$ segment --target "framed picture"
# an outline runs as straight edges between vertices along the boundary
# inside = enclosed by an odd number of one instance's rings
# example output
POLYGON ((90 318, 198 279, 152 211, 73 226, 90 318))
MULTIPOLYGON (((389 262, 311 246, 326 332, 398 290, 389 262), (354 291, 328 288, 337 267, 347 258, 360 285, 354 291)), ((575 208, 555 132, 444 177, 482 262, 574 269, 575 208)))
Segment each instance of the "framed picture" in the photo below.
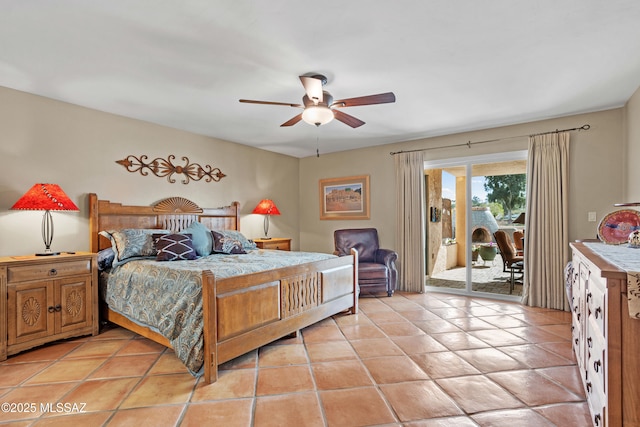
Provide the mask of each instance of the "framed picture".
POLYGON ((369 175, 362 175, 342 178, 320 179, 319 184, 320 206, 320 220, 366 219, 370 219, 369 182, 369 175))

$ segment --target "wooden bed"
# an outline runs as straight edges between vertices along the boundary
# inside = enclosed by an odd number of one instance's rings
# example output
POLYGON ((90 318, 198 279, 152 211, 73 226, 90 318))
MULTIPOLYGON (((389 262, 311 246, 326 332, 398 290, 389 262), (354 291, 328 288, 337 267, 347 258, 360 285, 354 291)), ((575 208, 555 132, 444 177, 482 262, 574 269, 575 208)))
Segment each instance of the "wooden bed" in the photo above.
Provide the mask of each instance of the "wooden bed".
MULTIPOLYGON (((218 365, 347 309, 353 314, 357 313, 357 251, 348 256, 228 278, 216 279, 211 271, 204 271, 202 275, 203 290, 204 344, 204 378, 207 383, 216 382, 218 365)), ((89 194, 90 216, 90 245, 92 253, 111 247, 109 239, 99 235, 99 231, 130 228, 149 228, 168 229, 177 232, 187 227, 194 221, 198 221, 210 229, 239 230, 239 203, 235 202, 230 206, 212 209, 202 208, 189 200, 179 197, 168 198, 152 206, 129 206, 98 199, 97 194, 89 194)), ((165 337, 126 318, 102 305, 101 320, 109 321, 169 347, 170 343, 165 337)))

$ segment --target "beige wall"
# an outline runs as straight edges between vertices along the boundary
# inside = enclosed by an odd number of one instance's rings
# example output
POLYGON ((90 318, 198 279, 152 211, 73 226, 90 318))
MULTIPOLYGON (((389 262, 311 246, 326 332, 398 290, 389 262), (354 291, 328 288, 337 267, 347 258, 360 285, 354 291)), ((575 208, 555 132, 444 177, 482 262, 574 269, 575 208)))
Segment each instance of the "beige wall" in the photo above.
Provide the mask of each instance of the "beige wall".
POLYGON ((630 99, 625 107, 625 138, 626 150, 622 156, 623 163, 625 164, 625 173, 624 196, 623 202, 640 202, 640 168, 637 163, 640 162, 640 87, 630 99))
MULTIPOLYGON (((571 159, 569 204, 571 222, 569 231, 570 239, 595 237, 598 222, 587 222, 587 212, 596 211, 598 221, 614 208, 613 204, 622 200, 623 173, 622 169, 623 131, 623 109, 615 109, 602 112, 592 113, 504 127, 406 142, 301 159, 300 164, 300 234, 301 246, 304 250, 329 251, 333 249, 333 230, 340 228, 363 227, 378 227, 382 246, 394 248, 396 236, 395 185, 394 159, 389 153, 395 151, 463 144, 469 141, 482 141, 581 126, 588 123, 592 130, 571 133, 571 159), (319 221, 318 179, 368 174, 371 178, 371 219, 367 221, 319 221)), ((527 136, 490 143, 425 151, 426 159, 444 159, 527 149, 527 136)))
POLYGON ((298 208, 298 159, 140 121, 130 119, 0 87, 0 256, 33 253, 44 249, 40 229, 42 213, 9 210, 22 194, 37 182, 58 183, 80 209, 79 213, 53 212, 55 232, 53 250, 70 251, 89 250, 87 193, 96 192, 100 198, 127 204, 152 204, 163 198, 178 195, 186 197, 204 207, 225 206, 235 200, 241 203, 241 230, 250 237, 259 237, 262 233, 263 217, 250 214, 260 198, 273 198, 283 215, 271 220, 270 236, 293 236, 293 247, 298 248, 299 213, 298 208), (219 182, 191 182, 185 186, 179 180, 182 175, 175 175, 177 182, 172 184, 165 178, 130 173, 114 162, 130 155, 166 158, 170 154, 176 155, 176 164, 183 164, 180 157, 185 156, 192 162, 219 167, 227 176, 219 182))

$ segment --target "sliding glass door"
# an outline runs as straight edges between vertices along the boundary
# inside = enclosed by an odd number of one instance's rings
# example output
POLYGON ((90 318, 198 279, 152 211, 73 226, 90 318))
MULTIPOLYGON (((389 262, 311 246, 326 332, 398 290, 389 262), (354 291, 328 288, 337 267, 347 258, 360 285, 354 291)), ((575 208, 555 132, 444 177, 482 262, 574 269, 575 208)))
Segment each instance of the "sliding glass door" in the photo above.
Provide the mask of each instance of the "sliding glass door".
POLYGON ((504 262, 507 251, 501 251, 496 241, 496 232, 504 233, 509 239, 510 244, 514 245, 514 232, 523 230, 525 224, 518 224, 518 217, 525 211, 526 151, 429 162, 425 163, 427 225, 425 230, 427 246, 426 251, 427 288, 465 294, 480 293, 503 298, 515 298, 521 294, 520 270, 512 271, 504 262))

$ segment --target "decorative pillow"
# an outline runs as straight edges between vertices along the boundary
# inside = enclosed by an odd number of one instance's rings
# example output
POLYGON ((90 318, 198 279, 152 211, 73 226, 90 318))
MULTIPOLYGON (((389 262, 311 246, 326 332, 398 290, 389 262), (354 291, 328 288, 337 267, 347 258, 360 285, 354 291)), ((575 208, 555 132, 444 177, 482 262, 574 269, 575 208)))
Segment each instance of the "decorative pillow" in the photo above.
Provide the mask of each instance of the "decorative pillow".
POLYGON ((192 239, 190 234, 153 234, 157 251, 156 261, 166 261, 189 260, 197 259, 196 251, 193 245, 192 239))
POLYGON ((214 230, 218 233, 226 237, 230 238, 239 242, 244 250, 252 250, 257 249, 257 245, 251 240, 244 236, 241 232, 234 230, 214 230))
POLYGON ((213 253, 234 254, 246 254, 246 251, 243 249, 241 241, 236 239, 231 236, 223 234, 218 231, 211 231, 213 238, 213 253))
POLYGON ((113 248, 107 248, 102 250, 98 252, 97 259, 98 271, 104 271, 110 269, 115 259, 115 253, 113 248))
POLYGON ((198 256, 207 256, 212 253, 213 245, 213 238, 211 233, 209 229, 205 226, 199 222, 195 221, 188 227, 181 232, 187 234, 191 234, 192 238, 193 245, 195 249, 198 256))
POLYGON ((153 229, 121 229, 123 230, 102 231, 98 233, 110 239, 115 255, 113 266, 121 265, 127 260, 131 258, 142 257, 155 257, 157 253, 154 245, 153 234, 170 234, 169 230, 153 229))

